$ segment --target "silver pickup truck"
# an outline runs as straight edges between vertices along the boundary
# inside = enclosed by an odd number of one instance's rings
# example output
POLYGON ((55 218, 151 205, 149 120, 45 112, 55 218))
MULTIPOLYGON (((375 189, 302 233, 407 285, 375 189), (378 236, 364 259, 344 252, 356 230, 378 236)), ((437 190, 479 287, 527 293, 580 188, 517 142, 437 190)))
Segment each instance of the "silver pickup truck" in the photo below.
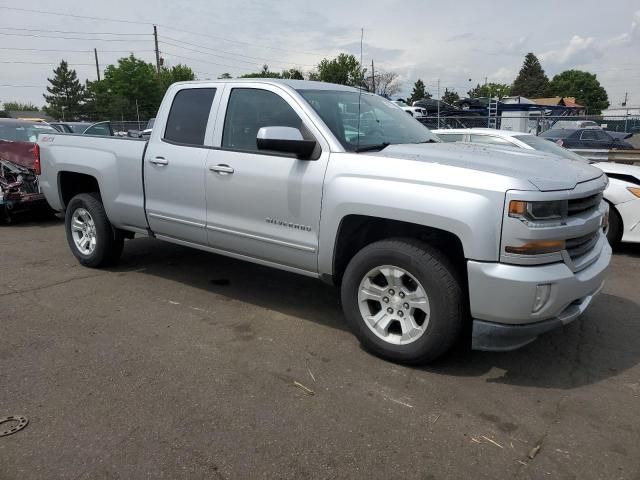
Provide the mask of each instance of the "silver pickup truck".
POLYGON ((64 134, 40 134, 41 187, 53 209, 66 212, 66 232, 69 246, 81 264, 97 268, 117 261, 126 239, 144 235, 325 280, 340 286, 344 316, 358 339, 368 350, 391 360, 412 363, 428 362, 447 351, 458 339, 471 337, 474 349, 508 350, 527 344, 546 331, 573 321, 586 309, 601 288, 612 252, 605 238, 608 209, 601 195, 608 181, 602 171, 584 164, 525 151, 506 151, 473 145, 441 143, 427 128, 383 98, 343 86, 314 82, 253 79, 178 83, 170 87, 162 103, 149 141, 64 134))

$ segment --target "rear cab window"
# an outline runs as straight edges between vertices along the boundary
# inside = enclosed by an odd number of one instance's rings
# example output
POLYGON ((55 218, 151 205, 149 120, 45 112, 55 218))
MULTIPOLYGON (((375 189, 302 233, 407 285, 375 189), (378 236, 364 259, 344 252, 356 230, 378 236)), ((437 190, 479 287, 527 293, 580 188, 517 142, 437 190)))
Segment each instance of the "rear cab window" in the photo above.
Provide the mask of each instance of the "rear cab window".
POLYGON ((216 88, 187 88, 177 92, 173 100, 167 120, 166 126, 163 137, 164 140, 173 143, 190 146, 203 146, 205 141, 205 136, 210 112, 216 92, 216 88))

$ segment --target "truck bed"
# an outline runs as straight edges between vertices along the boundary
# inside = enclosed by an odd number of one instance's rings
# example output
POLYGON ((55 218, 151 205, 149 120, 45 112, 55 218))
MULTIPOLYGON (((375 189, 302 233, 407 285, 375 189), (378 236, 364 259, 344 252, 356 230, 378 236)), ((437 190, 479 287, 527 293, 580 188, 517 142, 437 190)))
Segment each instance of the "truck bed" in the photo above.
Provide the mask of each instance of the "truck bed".
POLYGON ((107 214, 112 224, 117 227, 138 230, 144 230, 148 227, 144 210, 143 167, 143 157, 147 142, 140 139, 56 133, 57 134, 40 134, 39 141, 42 170, 41 188, 47 197, 52 208, 63 211, 66 202, 60 195, 59 185, 53 182, 59 182, 66 172, 89 175, 97 179, 107 214))

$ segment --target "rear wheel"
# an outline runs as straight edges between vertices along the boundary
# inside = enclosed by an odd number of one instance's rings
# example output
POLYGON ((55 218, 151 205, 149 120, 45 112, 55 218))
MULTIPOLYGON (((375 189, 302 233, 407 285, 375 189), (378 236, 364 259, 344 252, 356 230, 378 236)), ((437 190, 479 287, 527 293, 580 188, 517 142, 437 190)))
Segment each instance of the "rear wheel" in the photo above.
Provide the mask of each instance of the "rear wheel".
POLYGON ((382 357, 395 361, 407 363, 424 363, 433 360, 450 349, 460 335, 464 315, 462 287, 454 268, 443 254, 426 243, 411 239, 397 239, 377 242, 362 249, 350 262, 344 274, 341 293, 344 312, 349 325, 364 347, 382 357))
POLYGON ((623 232, 623 223, 620 215, 616 209, 613 205, 609 205, 610 208, 609 213, 609 227, 607 233, 607 238, 609 242, 612 247, 617 245, 621 240, 623 232))
POLYGON ((98 193, 84 193, 73 197, 66 210, 65 219, 65 227, 67 240, 73 254, 82 265, 95 268, 106 266, 116 263, 120 256, 124 245, 124 237, 114 229, 108 219, 98 193))

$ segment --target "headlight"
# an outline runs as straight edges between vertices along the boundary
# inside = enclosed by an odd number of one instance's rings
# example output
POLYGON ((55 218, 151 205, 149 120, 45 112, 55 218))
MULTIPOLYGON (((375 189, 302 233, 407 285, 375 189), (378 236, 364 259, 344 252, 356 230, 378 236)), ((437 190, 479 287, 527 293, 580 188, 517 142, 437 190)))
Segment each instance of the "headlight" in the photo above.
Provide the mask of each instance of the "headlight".
POLYGON ((634 187, 627 187, 627 190, 631 193, 637 197, 640 197, 640 188, 634 187))
POLYGON ((541 226, 551 226, 551 221, 554 225, 566 217, 568 208, 568 202, 560 200, 556 201, 524 201, 512 200, 509 205, 509 217, 518 218, 532 227, 541 226), (535 222, 546 222, 541 225, 535 222))

